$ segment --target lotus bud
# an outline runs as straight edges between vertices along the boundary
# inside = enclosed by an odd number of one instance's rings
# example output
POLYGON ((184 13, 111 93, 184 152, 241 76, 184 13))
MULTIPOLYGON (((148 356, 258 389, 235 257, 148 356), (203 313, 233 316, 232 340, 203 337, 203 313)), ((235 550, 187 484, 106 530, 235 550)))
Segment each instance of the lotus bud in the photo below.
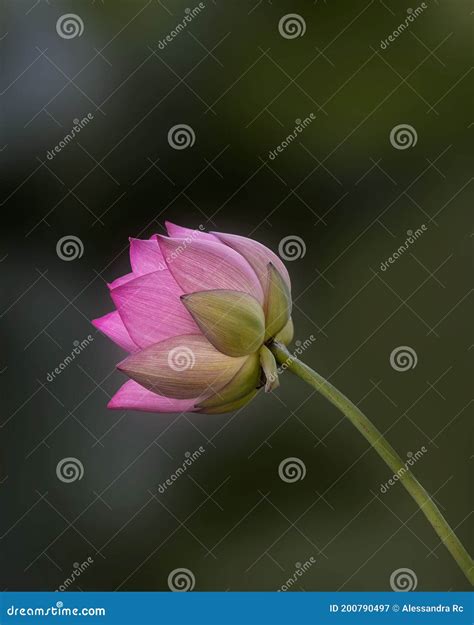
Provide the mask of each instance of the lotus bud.
POLYGON ((130 258, 132 271, 108 285, 116 310, 93 321, 94 325, 129 354, 117 367, 130 378, 108 403, 111 409, 130 409, 154 412, 198 412, 213 414, 231 411, 246 405, 263 385, 268 393, 279 386, 276 360, 266 344, 275 339, 286 345, 293 339, 293 326, 291 315, 291 286, 288 273, 279 257, 260 243, 237 235, 192 230, 167 223, 168 237, 156 235, 147 240, 130 239, 130 258))

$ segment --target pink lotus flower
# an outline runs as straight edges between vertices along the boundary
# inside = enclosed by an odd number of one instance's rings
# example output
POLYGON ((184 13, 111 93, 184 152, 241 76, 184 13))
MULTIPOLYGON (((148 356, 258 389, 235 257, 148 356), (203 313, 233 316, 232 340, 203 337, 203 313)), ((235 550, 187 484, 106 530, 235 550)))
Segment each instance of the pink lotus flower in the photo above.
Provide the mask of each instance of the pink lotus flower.
POLYGON ((181 412, 186 411, 218 413, 234 410, 249 402, 263 385, 268 392, 279 385, 275 358, 265 344, 275 338, 286 345, 292 340, 290 281, 288 273, 278 256, 261 244, 251 239, 235 235, 194 230, 167 223, 168 236, 154 235, 148 240, 130 239, 130 257, 132 272, 115 280, 109 287, 116 310, 92 322, 97 328, 130 354, 117 368, 130 378, 107 404, 109 408, 138 410, 154 412, 181 412))

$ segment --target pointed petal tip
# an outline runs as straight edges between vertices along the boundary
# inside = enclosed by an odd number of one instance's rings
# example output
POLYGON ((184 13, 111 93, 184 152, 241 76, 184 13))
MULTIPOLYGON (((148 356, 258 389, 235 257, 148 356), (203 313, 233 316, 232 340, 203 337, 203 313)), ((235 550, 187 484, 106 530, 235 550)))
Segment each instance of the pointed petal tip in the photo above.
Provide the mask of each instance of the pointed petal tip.
POLYGON ((113 313, 109 313, 101 317, 94 319, 91 320, 91 324, 98 330, 103 331, 104 326, 105 328, 107 324, 107 320, 112 314, 113 313))
POLYGON ((117 310, 114 310, 98 318, 91 320, 91 324, 102 334, 109 338, 117 345, 128 352, 131 353, 137 351, 137 346, 132 339, 125 326, 117 310))
POLYGON ((107 404, 107 408, 111 410, 119 410, 120 408, 120 407, 117 403, 115 396, 111 398, 107 404))
POLYGON ((127 369, 125 365, 125 364, 128 359, 128 358, 125 359, 116 364, 116 369, 121 372, 126 373, 127 369))
POLYGON ((162 254, 164 259, 167 266, 169 268, 168 264, 169 250, 172 244, 173 240, 179 240, 179 237, 172 237, 168 235, 162 234, 157 234, 156 239, 158 246, 162 254))
POLYGON ((268 393, 273 391, 277 389, 280 385, 279 379, 278 377, 274 378, 270 377, 271 378, 268 378, 265 384, 265 392, 268 393))
POLYGON ((159 243, 160 241, 162 242, 171 244, 177 239, 183 239, 187 238, 183 235, 184 236, 177 235, 173 235, 173 236, 168 233, 169 234, 158 234, 157 236, 159 243))
POLYGON ((96 329, 100 329, 100 319, 102 318, 91 319, 91 323, 96 329))
POLYGON ((171 222, 167 220, 165 223, 168 234, 171 238, 176 239, 200 239, 217 241, 216 237, 205 231, 203 225, 201 224, 196 228, 192 228, 181 226, 175 223, 171 222))
POLYGON ((168 233, 170 232, 170 229, 177 228, 182 228, 179 225, 174 223, 169 220, 165 220, 164 225, 165 223, 165 227, 168 233))
POLYGON ((124 359, 116 364, 116 369, 122 373, 126 374, 128 376, 131 371, 130 364, 130 359, 137 355, 140 352, 135 352, 135 354, 132 354, 128 356, 124 359))
POLYGON ((123 275, 116 278, 110 282, 106 282, 107 286, 111 292, 112 291, 119 286, 123 285, 135 278, 138 277, 132 271, 128 273, 123 275))
POLYGON ((153 234, 147 239, 142 239, 138 237, 129 236, 128 239, 130 243, 131 243, 135 241, 140 241, 140 242, 152 240, 156 238, 157 234, 153 234))

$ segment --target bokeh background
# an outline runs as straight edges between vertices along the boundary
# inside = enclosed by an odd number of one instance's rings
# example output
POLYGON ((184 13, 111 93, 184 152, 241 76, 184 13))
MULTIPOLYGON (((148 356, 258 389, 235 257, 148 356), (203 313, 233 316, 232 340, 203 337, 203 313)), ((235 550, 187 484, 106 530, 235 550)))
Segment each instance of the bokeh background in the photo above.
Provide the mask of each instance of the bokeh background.
POLYGON ((417 6, 392 0, 300 1, 212 0, 163 51, 158 44, 196 5, 174 0, 99 1, 3 0, 0 17, 1 73, 1 328, 0 589, 53 590, 90 557, 94 562, 68 588, 78 590, 168 590, 168 574, 181 567, 193 573, 195 590, 277 590, 294 575, 293 590, 389 590, 392 572, 407 567, 417 579, 417 590, 467 590, 467 581, 400 484, 382 494, 379 486, 391 477, 387 467, 331 405, 286 372, 276 393, 259 397, 237 413, 219 416, 108 412, 106 403, 125 379, 114 367, 125 354, 92 328, 89 320, 112 310, 106 283, 128 271, 127 239, 164 232, 164 220, 255 237, 276 251, 284 237, 299 237, 300 249, 287 265, 292 277, 297 342, 316 338, 301 357, 354 400, 385 434, 404 458, 426 446, 427 451, 413 469, 471 551, 471 394, 469 318, 472 190, 468 151, 472 128, 470 2, 435 0, 385 51, 380 45, 417 6), (192 127, 195 145, 178 151, 168 143, 168 129, 180 123, 192 127), (156 489, 200 445, 206 451, 164 495, 156 489), (66 484, 55 475, 58 462, 71 456, 83 465, 83 478, 66 484), (279 478, 279 464, 293 456, 305 465, 305 478, 290 484, 279 478), (83 256, 66 262, 56 252, 57 243, 64 235, 80 238, 83 256), (428 229, 388 271, 381 271, 381 265, 423 223, 428 229), (311 112, 316 118, 274 161, 267 155, 311 112), (416 353, 416 366, 399 372, 390 365, 390 353, 401 345, 416 353), (51 161, 46 154, 89 112, 94 119, 51 161), (67 12, 79 16, 83 30, 71 39, 57 34, 57 21, 67 12), (46 377, 90 333, 94 340, 55 380, 46 377), (300 15, 301 36, 288 39, 279 32, 280 19, 291 12, 300 15), (412 126, 411 147, 393 146, 389 133, 401 123, 412 126), (316 560, 300 578, 295 571, 312 557, 316 560))

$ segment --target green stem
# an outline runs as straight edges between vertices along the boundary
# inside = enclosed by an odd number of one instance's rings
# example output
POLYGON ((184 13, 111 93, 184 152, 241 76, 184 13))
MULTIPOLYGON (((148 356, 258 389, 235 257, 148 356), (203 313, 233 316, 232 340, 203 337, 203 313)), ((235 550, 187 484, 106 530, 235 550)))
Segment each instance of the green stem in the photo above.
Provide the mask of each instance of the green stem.
POLYGON ((433 500, 411 472, 397 453, 373 424, 347 397, 321 376, 289 353, 285 346, 274 340, 269 346, 278 363, 299 377, 317 390, 341 411, 362 434, 394 473, 398 475, 401 482, 415 501, 459 566, 471 584, 474 585, 474 571, 472 559, 450 526, 433 500))

